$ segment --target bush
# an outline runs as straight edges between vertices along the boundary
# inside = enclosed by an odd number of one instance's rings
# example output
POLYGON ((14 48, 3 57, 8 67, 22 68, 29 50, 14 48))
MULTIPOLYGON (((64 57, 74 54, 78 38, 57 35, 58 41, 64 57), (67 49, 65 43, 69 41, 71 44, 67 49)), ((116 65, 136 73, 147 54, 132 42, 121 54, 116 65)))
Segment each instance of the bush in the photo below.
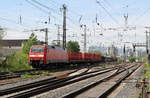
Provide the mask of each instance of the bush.
POLYGON ((118 58, 117 61, 119 63, 121 63, 125 61, 121 58, 118 58))
POLYGON ((0 72, 9 71, 21 70, 25 70, 32 69, 32 68, 28 63, 29 51, 31 46, 33 45, 37 45, 38 43, 37 36, 33 35, 35 34, 33 32, 29 38, 28 42, 25 42, 23 47, 19 52, 15 53, 14 52, 11 56, 7 57, 7 59, 4 65, 3 63, 3 66, 0 66, 0 72))
POLYGON ((7 59, 4 65, 0 67, 0 72, 6 71, 10 71, 21 70, 32 69, 32 68, 28 63, 28 54, 25 54, 24 51, 23 53, 21 49, 18 53, 14 53, 9 57, 7 59))
POLYGON ((136 60, 136 58, 131 56, 129 58, 130 63, 131 62, 135 62, 136 60))
POLYGON ((150 64, 146 64, 145 68, 146 72, 146 74, 144 74, 144 78, 150 78, 150 64))

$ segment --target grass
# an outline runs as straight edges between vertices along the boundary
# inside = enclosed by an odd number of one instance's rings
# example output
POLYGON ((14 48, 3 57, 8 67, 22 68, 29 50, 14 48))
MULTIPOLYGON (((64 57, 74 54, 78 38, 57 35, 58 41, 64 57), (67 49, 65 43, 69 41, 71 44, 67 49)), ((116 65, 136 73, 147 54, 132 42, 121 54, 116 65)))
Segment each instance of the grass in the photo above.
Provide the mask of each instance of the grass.
POLYGON ((107 67, 104 65, 101 66, 102 70, 103 69, 107 67))
POLYGON ((22 75, 19 77, 27 79, 28 78, 36 78, 41 76, 39 75, 35 75, 26 74, 22 75))
POLYGON ((40 72, 37 72, 32 73, 32 76, 30 73, 27 73, 20 76, 22 78, 37 78, 43 76, 49 76, 55 74, 51 72, 49 72, 45 71, 47 72, 42 72, 38 75, 33 75, 35 73, 35 74, 40 72))
POLYGON ((143 69, 147 71, 146 72, 144 75, 144 78, 149 79, 150 79, 150 64, 145 64, 145 69, 143 69))
POLYGON ((140 93, 138 97, 138 98, 142 98, 142 93, 140 93))
POLYGON ((95 68, 100 68, 103 69, 107 67, 104 65, 100 65, 95 68))
POLYGON ((47 72, 42 72, 42 74, 40 75, 45 76, 49 76, 53 74, 54 73, 49 72, 45 71, 47 72))

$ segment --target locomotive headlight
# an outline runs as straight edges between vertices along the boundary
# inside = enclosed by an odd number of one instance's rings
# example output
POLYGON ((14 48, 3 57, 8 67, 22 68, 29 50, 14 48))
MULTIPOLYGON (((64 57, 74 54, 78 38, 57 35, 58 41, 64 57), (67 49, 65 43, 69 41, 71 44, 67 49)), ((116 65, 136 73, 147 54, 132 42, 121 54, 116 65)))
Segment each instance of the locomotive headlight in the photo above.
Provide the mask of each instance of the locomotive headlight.
POLYGON ((44 57, 44 55, 30 55, 30 57, 44 57))

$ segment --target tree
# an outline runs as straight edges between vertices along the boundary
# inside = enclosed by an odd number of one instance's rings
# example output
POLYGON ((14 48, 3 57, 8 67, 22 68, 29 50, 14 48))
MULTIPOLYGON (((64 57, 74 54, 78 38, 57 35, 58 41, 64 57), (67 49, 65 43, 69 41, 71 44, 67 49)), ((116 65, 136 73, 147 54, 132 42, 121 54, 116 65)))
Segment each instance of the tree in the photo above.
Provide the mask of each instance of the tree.
POLYGON ((67 51, 74 52, 79 52, 80 51, 80 47, 77 41, 69 41, 67 44, 67 51))
POLYGON ((130 62, 135 62, 136 60, 136 58, 132 56, 130 56, 129 59, 130 62))
POLYGON ((33 68, 28 64, 29 51, 31 46, 34 45, 38 45, 37 35, 36 37, 33 32, 30 36, 28 41, 23 43, 25 44, 24 45, 22 49, 18 52, 17 53, 13 53, 12 55, 8 57, 4 65, 5 66, 0 66, 0 71, 7 71, 20 70, 24 70, 33 68))
POLYGON ((29 38, 28 42, 24 42, 24 44, 23 48, 22 48, 24 53, 27 54, 29 54, 30 47, 33 45, 38 45, 38 41, 37 36, 36 37, 34 33, 32 33, 29 38))

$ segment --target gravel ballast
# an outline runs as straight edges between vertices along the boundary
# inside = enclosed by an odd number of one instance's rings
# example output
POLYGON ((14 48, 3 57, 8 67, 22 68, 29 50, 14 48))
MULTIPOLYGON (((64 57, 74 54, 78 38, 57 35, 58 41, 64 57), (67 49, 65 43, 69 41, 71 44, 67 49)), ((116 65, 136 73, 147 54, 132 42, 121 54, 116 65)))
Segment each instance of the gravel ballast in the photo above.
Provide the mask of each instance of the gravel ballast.
POLYGON ((134 72, 134 74, 130 77, 127 79, 122 82, 124 83, 121 83, 121 85, 107 98, 134 98, 135 93, 140 89, 135 86, 138 79, 139 82, 141 78, 142 80, 142 78, 144 71, 144 66, 140 66, 136 72, 134 72))
POLYGON ((37 98, 60 98, 64 95, 71 92, 81 88, 85 86, 95 82, 102 79, 103 78, 108 76, 114 73, 116 70, 112 71, 110 71, 110 72, 99 75, 85 80, 83 80, 79 82, 74 83, 60 88, 58 88, 54 90, 52 90, 43 94, 35 96, 37 98))

